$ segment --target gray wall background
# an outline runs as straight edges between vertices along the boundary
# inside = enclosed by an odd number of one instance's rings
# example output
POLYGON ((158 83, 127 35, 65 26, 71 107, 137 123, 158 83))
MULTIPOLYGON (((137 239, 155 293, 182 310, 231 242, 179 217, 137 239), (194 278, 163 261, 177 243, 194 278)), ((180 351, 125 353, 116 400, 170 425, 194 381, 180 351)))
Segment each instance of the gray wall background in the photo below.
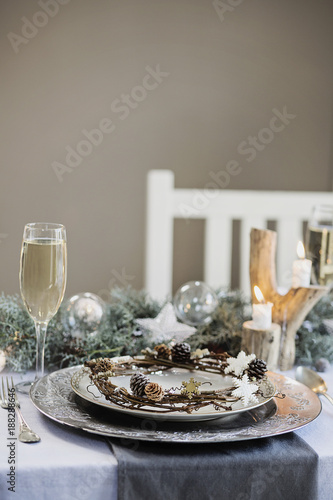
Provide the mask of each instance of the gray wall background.
MULTIPOLYGON (((175 170, 177 187, 203 188, 211 181, 210 172, 220 172, 231 159, 240 162, 241 173, 230 180, 228 189, 332 190, 332 95, 333 3, 329 0, 224 0, 225 5, 203 0, 39 0, 0 0, 1 115, 0 249, 1 261, 1 290, 7 293, 19 292, 18 276, 20 247, 24 223, 34 221, 62 222, 67 226, 69 257, 67 296, 83 291, 100 292, 126 280, 136 288, 143 287, 146 174, 151 168, 175 170), (253 160, 239 146, 268 126, 274 109, 284 109, 296 116, 261 149, 253 160), (77 166, 70 169, 66 165, 67 147, 76 148, 85 137, 82 131, 96 129, 104 118, 111 120, 113 131, 94 140, 101 143, 90 148, 77 166), (154 78, 147 79, 148 67, 166 73, 155 87, 145 92, 137 88, 144 82, 153 87, 154 78), (62 163, 68 170, 58 177, 53 169, 54 162, 62 163), (120 102, 132 94, 126 110, 120 102)), ((202 223, 178 221, 175 227, 177 261, 175 273, 175 287, 190 279, 202 279, 202 223)))

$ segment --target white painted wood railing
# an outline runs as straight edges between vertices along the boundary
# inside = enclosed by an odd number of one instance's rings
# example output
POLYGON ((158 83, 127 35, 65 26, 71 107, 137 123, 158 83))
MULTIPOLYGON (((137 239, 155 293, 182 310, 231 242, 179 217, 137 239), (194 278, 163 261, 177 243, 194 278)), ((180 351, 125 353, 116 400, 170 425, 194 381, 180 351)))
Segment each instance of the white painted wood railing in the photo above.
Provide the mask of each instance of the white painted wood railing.
POLYGON ((250 230, 252 226, 261 229, 267 228, 267 221, 276 221, 278 237, 277 260, 277 281, 280 286, 289 286, 292 264, 296 257, 297 242, 303 239, 303 223, 309 219, 313 206, 317 204, 333 204, 333 193, 329 192, 256 191, 238 190, 179 189, 174 187, 174 172, 167 170, 152 170, 148 173, 147 184, 147 208, 145 289, 154 298, 162 300, 172 294, 173 244, 173 223, 175 218, 205 219, 204 272, 204 281, 214 288, 230 286, 231 276, 232 252, 232 224, 234 220, 241 220, 240 239, 240 287, 248 296, 250 292, 249 277, 249 264, 250 230))

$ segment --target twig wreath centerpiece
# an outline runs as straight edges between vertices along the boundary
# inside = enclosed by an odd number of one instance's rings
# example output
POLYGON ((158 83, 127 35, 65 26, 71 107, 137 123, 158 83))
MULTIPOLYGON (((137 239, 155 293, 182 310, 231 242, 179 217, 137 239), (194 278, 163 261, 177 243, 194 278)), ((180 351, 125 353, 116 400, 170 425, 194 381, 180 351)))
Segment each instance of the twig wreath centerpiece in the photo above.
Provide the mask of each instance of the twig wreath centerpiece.
POLYGON ((267 366, 262 360, 258 360, 254 354, 248 355, 241 351, 235 358, 225 352, 218 354, 211 352, 206 349, 189 352, 189 345, 185 343, 177 343, 170 348, 164 344, 143 350, 144 356, 132 357, 125 362, 102 358, 86 361, 84 365, 89 371, 89 377, 91 382, 108 401, 120 407, 130 409, 138 409, 142 408, 146 411, 164 413, 184 412, 190 414, 194 411, 210 406, 216 411, 231 411, 235 403, 239 401, 245 407, 259 404, 262 398, 271 398, 274 394, 275 390, 266 377, 267 366), (230 386, 215 390, 208 388, 212 383, 208 380, 204 382, 197 381, 194 373, 188 380, 183 380, 180 387, 165 387, 151 380, 150 376, 157 372, 165 371, 176 368, 185 369, 191 372, 208 372, 230 377, 230 386), (130 391, 116 384, 118 376, 131 373, 130 384, 130 391), (204 384, 208 385, 207 389, 203 388, 204 384))

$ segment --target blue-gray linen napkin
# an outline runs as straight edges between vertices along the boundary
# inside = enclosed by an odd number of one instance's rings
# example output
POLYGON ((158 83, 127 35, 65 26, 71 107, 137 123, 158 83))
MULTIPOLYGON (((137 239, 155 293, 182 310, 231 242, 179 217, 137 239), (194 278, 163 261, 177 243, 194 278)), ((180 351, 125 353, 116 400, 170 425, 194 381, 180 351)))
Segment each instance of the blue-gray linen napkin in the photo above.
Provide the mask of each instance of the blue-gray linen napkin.
POLYGON ((310 446, 294 433, 290 433, 280 436, 239 442, 195 444, 148 442, 137 441, 133 450, 133 440, 128 444, 116 439, 108 439, 118 462, 118 500, 280 500, 317 500, 318 456, 310 446))

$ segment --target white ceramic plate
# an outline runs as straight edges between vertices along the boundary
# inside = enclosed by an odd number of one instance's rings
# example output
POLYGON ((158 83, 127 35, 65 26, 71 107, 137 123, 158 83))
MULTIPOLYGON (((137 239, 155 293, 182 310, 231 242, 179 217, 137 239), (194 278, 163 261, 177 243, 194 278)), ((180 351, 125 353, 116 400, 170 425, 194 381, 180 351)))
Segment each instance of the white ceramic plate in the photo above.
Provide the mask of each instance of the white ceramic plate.
MULTIPOLYGON (((89 376, 89 372, 86 368, 82 367, 71 377, 71 386, 74 392, 89 402, 114 410, 142 418, 150 418, 158 420, 179 421, 203 421, 237 414, 260 406, 265 404, 272 399, 276 391, 274 385, 267 377, 261 381, 256 382, 263 394, 258 396, 259 402, 255 404, 244 406, 241 401, 230 403, 233 409, 228 411, 223 409, 217 410, 211 405, 199 409, 190 414, 178 411, 171 413, 164 413, 163 409, 157 408, 153 413, 143 406, 139 409, 124 408, 108 401, 91 382, 89 376)), ((183 381, 188 382, 191 377, 205 385, 201 386, 203 390, 222 390, 227 388, 233 386, 232 377, 214 373, 209 373, 202 371, 173 368, 167 371, 160 371, 149 375, 150 382, 156 382, 161 385, 164 389, 176 388, 180 388, 183 381)), ((123 387, 130 392, 130 380, 132 373, 139 370, 133 370, 133 372, 112 378, 112 383, 120 387, 123 387)))

